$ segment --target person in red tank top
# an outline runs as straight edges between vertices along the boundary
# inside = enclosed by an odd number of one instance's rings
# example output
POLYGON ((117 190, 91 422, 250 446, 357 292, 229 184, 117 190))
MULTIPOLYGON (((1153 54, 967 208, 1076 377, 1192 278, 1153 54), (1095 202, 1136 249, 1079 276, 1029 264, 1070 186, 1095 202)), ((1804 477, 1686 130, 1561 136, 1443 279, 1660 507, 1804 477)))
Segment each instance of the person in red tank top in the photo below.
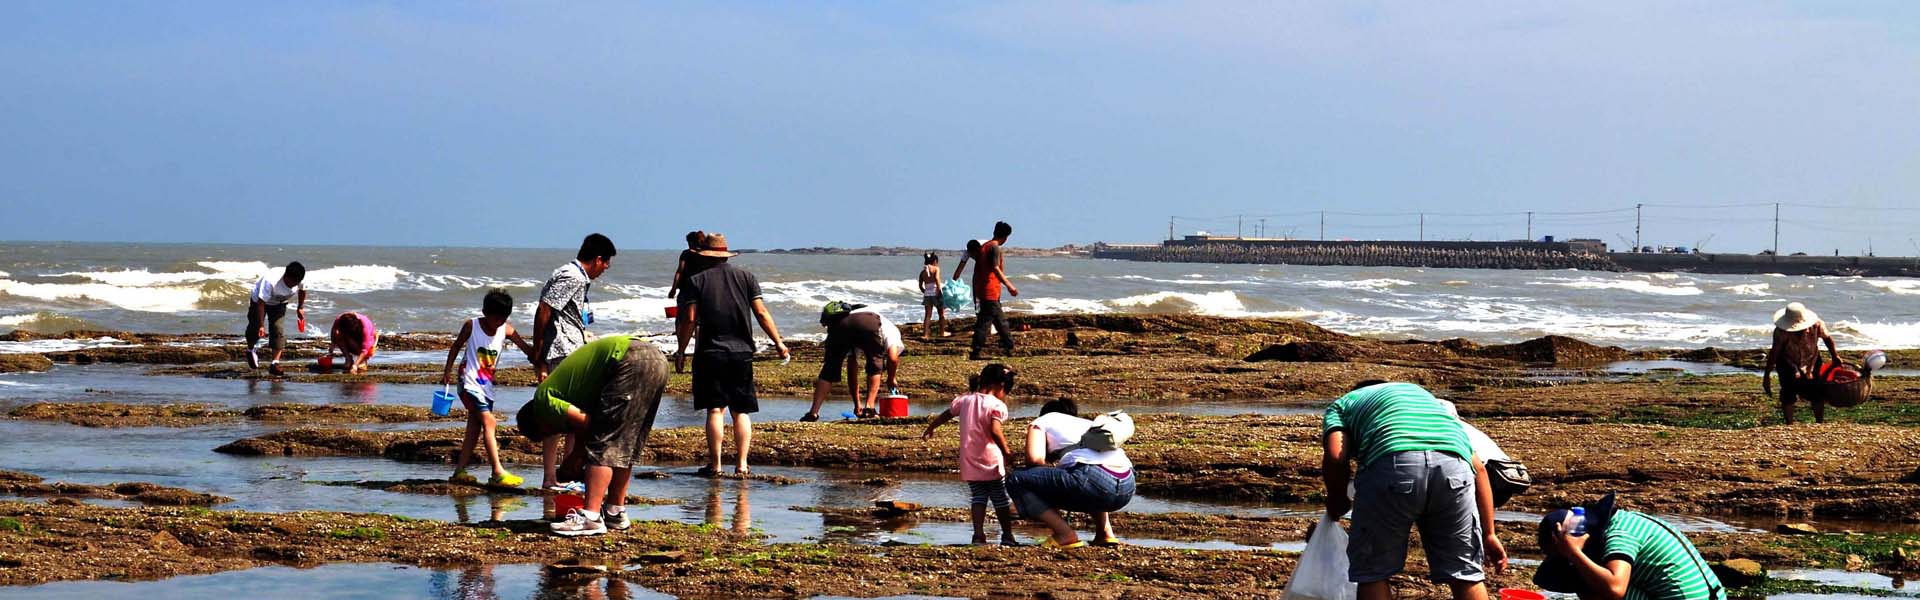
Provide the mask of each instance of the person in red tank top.
POLYGON ((975 257, 974 290, 979 308, 971 345, 970 360, 982 360, 981 351, 986 342, 990 328, 997 328, 1004 353, 1011 354, 1014 347, 1011 332, 1001 307, 1002 289, 1015 296, 1020 295, 1017 289, 1006 277, 1004 267, 1003 248, 1011 234, 1013 228, 1005 222, 996 222, 993 239, 983 244, 975 257))

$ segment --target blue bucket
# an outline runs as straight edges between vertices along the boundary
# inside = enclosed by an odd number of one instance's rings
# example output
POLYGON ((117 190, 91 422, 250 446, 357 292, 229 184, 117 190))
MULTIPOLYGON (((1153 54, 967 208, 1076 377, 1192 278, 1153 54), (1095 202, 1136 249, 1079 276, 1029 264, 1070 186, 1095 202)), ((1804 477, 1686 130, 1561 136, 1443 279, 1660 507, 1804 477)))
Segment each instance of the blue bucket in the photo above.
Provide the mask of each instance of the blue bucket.
POLYGON ((448 416, 452 407, 458 400, 458 394, 454 392, 449 389, 434 392, 431 411, 434 416, 448 416))

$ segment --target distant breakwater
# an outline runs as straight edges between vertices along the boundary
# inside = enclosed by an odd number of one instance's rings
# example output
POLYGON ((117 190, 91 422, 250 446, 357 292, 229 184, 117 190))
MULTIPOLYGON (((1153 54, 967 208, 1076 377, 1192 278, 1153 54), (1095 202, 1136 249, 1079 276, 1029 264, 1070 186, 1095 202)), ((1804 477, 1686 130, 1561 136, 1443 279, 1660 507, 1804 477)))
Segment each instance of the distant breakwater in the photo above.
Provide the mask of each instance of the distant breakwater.
POLYGON ((1159 262, 1169 262, 1388 267, 1545 270, 1568 269, 1621 272, 1691 272, 1721 274, 1758 274, 1775 273, 1791 275, 1920 277, 1920 261, 1910 257, 1784 256, 1741 254, 1686 253, 1628 253, 1596 251, 1588 244, 1558 242, 1422 242, 1415 241, 1181 240, 1155 245, 1096 244, 1092 252, 1093 258, 1159 262))

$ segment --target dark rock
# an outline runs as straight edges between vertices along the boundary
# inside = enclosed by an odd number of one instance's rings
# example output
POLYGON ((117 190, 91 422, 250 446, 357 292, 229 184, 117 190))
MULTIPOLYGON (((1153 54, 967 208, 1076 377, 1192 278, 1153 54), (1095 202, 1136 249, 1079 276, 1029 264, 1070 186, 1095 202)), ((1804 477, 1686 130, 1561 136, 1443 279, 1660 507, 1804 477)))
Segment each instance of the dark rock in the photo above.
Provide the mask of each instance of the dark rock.
POLYGON ((1367 357, 1365 350, 1356 345, 1342 342, 1299 341, 1269 346, 1246 357, 1245 362, 1282 361, 1280 362, 1353 362, 1367 357))
POLYGON ((31 372, 43 372, 52 368, 54 362, 45 356, 38 354, 0 354, 0 373, 31 372))
POLYGON ((1602 347, 1565 336, 1553 335, 1513 344, 1486 346, 1477 353, 1482 357, 1506 359, 1525 363, 1561 366, 1582 366, 1602 364, 1627 359, 1630 353, 1618 347, 1602 347))

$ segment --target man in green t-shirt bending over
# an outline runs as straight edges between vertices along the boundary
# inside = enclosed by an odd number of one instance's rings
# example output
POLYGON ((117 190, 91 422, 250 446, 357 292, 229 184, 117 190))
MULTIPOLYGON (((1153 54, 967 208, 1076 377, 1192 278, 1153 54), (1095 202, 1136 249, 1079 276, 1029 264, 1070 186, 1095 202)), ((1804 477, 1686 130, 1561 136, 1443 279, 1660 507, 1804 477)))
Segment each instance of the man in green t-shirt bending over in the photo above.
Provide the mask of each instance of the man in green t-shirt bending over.
POLYGON ((663 352, 644 340, 618 335, 600 338, 577 349, 556 366, 536 390, 533 398, 517 414, 519 432, 536 441, 561 433, 569 436, 567 465, 585 460, 586 505, 551 526, 554 533, 565 536, 603 535, 609 529, 625 530, 631 526, 623 505, 633 466, 639 463, 669 374, 663 352))
POLYGON ((1378 383, 1357 388, 1331 404, 1325 414, 1323 427, 1325 496, 1328 516, 1337 519, 1351 508, 1353 512, 1349 548, 1349 580, 1358 584, 1358 600, 1386 600, 1392 596, 1387 580, 1405 567, 1410 527, 1419 525, 1432 581, 1451 585, 1455 600, 1486 600, 1484 561, 1498 573, 1506 564, 1505 550, 1494 535, 1492 490, 1480 461, 1476 460, 1459 420, 1427 390, 1410 383, 1378 383), (1346 490, 1352 477, 1356 493, 1350 501, 1346 490), (1360 466, 1354 479, 1350 459, 1360 466))

